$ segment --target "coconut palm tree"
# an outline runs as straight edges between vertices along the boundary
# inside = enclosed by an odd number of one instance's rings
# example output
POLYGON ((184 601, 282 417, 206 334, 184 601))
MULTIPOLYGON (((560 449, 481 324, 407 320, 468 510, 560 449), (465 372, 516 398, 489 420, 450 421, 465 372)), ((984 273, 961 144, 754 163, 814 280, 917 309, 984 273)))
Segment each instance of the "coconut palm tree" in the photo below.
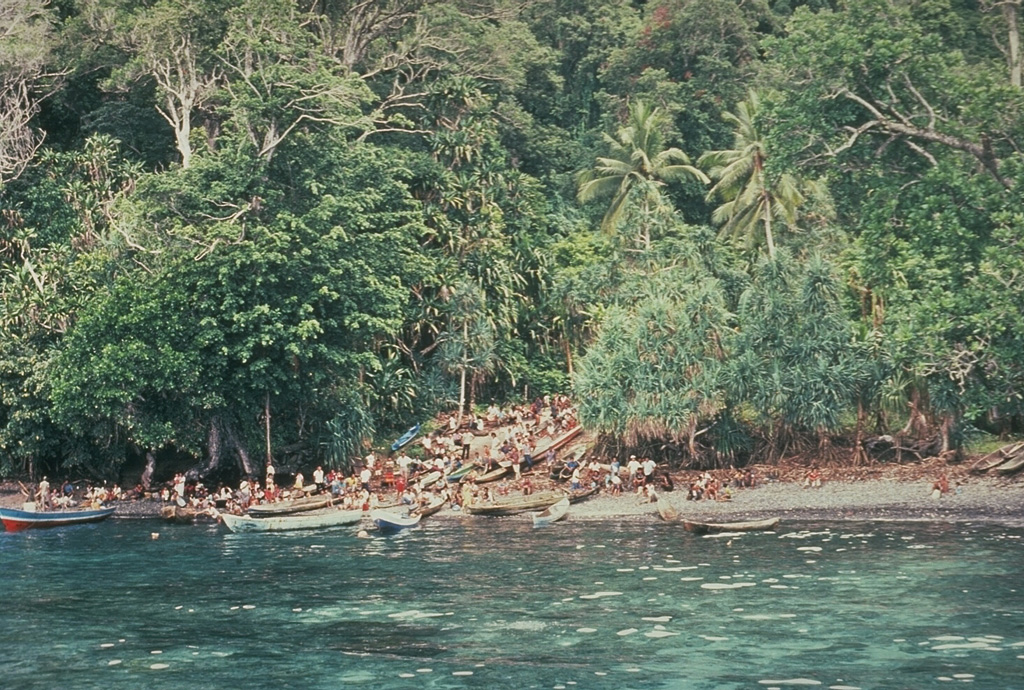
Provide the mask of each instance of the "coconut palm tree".
MULTIPOLYGON (((610 148, 610 157, 599 157, 594 168, 583 172, 578 176, 578 199, 582 204, 594 199, 611 196, 611 201, 600 226, 605 232, 613 232, 623 217, 630 198, 635 190, 640 194, 642 215, 647 219, 652 209, 665 205, 659 189, 669 182, 692 177, 706 184, 711 182, 702 171, 691 165, 689 157, 681 150, 674 147, 664 148, 663 128, 666 118, 660 109, 638 100, 630 105, 627 123, 618 130, 616 138, 605 133, 604 138, 610 148)), ((641 224, 641 243, 645 249, 650 249, 650 226, 646 221, 641 224)))
POLYGON ((775 256, 773 221, 780 220, 791 225, 796 222, 797 208, 805 200, 793 175, 784 174, 770 180, 765 169, 766 145, 757 128, 756 121, 760 108, 760 97, 752 90, 747 100, 738 104, 735 114, 726 112, 721 117, 734 126, 734 148, 707 152, 697 162, 716 182, 707 195, 708 202, 720 197, 723 202, 712 214, 713 223, 721 226, 722 236, 745 236, 752 241, 759 235, 762 224, 770 258, 775 256))

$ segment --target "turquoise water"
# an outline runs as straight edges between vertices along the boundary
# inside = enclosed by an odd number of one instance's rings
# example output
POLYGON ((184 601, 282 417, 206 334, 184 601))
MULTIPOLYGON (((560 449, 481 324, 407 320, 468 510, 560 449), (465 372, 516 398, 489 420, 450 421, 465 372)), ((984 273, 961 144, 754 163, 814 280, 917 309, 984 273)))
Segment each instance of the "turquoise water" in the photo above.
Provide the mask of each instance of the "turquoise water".
POLYGON ((0 562, 4 591, 0 628, 0 687, 6 688, 423 688, 863 688, 1024 688, 1024 529, 988 525, 939 527, 910 524, 788 524, 774 532, 707 538, 686 534, 677 526, 644 521, 566 522, 535 531, 527 519, 432 519, 421 527, 389 538, 356 539, 354 528, 321 533, 231 535, 218 526, 171 526, 154 520, 121 520, 51 531, 0 533, 0 562))

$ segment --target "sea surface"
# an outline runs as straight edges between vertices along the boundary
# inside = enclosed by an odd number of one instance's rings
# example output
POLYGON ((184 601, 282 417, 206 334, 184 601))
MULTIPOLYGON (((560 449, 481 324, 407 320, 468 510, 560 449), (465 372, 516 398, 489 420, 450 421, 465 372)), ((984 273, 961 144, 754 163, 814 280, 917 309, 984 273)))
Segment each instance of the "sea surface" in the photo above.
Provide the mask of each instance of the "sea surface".
POLYGON ((671 525, 644 520, 568 521, 536 530, 526 518, 434 518, 395 536, 356 537, 356 527, 323 532, 234 535, 217 525, 173 526, 156 520, 122 519, 56 530, 0 534, 2 593, 0 616, 0 687, 21 690, 37 688, 246 688, 482 688, 611 689, 924 688, 1024 689, 1024 528, 993 525, 936 525, 905 523, 790 523, 773 532, 697 537, 671 525))

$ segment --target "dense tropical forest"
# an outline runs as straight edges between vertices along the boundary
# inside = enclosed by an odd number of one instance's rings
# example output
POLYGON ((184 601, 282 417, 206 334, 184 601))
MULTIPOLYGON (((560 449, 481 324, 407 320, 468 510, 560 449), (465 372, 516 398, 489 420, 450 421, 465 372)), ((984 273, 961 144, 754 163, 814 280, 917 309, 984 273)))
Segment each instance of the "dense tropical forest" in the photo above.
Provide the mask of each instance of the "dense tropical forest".
POLYGON ((0 0, 0 475, 23 476, 44 470, 112 477, 129 464, 191 463, 197 471, 251 471, 266 460, 345 467, 370 438, 382 440, 438 412, 572 391, 584 426, 601 434, 611 449, 641 448, 682 468, 737 464, 805 452, 862 463, 879 436, 954 455, 975 432, 1006 433, 1021 425, 1024 388, 1024 101, 1018 0, 0 0))

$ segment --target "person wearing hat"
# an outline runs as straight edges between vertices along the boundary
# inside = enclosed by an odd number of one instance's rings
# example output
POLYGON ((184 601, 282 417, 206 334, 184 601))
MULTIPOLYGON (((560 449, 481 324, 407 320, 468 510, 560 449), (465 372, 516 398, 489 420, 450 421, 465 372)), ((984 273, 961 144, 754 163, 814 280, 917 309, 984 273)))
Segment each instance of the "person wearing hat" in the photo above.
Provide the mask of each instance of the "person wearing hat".
POLYGON ((37 494, 38 500, 38 504, 41 510, 45 510, 49 508, 49 495, 50 485, 46 476, 44 476, 38 486, 37 494))

